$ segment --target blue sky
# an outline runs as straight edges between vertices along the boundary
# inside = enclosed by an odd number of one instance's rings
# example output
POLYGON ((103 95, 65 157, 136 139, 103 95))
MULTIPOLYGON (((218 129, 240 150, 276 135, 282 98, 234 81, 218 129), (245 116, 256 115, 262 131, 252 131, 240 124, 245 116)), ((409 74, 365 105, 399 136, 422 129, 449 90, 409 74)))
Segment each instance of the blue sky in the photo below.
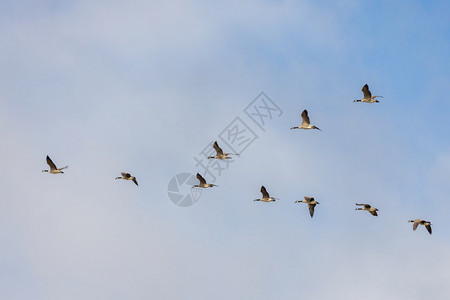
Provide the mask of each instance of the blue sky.
POLYGON ((230 1, 224 4, 199 1, 3 1, 0 5, 0 124, 3 177, 0 186, 0 298, 5 299, 336 299, 446 299, 449 293, 450 248, 447 216, 450 172, 449 95, 450 5, 445 1, 346 1, 230 1), (263 90, 284 112, 274 120, 216 182, 220 187, 204 191, 198 203, 188 208, 175 207, 167 196, 167 183, 179 172, 197 172, 193 158, 227 126, 263 90), (288 128, 299 124, 301 110, 308 109, 312 122, 323 131, 293 131, 288 128), (374 94, 384 95, 379 104, 352 103, 362 96, 361 88, 367 82, 374 94), (65 175, 43 174, 46 154, 58 165, 70 165, 65 175), (307 194, 320 202, 312 220, 304 204, 293 204, 307 194), (369 202, 380 209, 378 218, 354 210, 354 203, 369 202), (410 218, 425 218, 433 223, 432 237, 422 227, 413 233, 410 218), (280 201, 273 203, 255 203, 261 184, 280 201), (113 179, 126 170, 137 176, 140 186, 113 179))

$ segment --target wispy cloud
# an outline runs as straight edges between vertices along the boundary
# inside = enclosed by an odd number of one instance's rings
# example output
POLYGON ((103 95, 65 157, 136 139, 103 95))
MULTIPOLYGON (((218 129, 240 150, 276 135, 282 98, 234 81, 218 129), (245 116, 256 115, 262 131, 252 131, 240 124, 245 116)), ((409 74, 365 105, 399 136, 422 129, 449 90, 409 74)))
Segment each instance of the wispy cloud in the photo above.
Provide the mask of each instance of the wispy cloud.
POLYGON ((449 74, 442 66, 447 61, 449 40, 442 34, 449 27, 442 15, 447 5, 441 1, 426 7, 416 4, 406 7, 386 2, 382 5, 347 1, 338 4, 284 1, 232 2, 211 4, 200 1, 66 2, 57 5, 53 2, 2 4, 0 74, 0 119, 2 176, 0 207, 0 293, 3 299, 159 299, 302 298, 314 299, 445 298, 448 293, 449 245, 445 228, 446 184, 449 178, 447 126, 448 102, 442 96, 449 74), (220 188, 205 191, 199 203, 188 209, 176 208, 166 196, 167 180, 180 171, 194 172, 194 156, 224 128, 263 89, 284 111, 283 117, 273 122, 219 181, 220 188), (353 103, 365 82, 385 98, 378 104, 353 103), (306 108, 321 132, 293 131, 288 128, 300 122, 300 112, 306 108), (65 175, 41 174, 47 154, 58 164, 70 166, 65 175), (429 218, 434 225, 432 237, 422 227, 413 232, 408 218, 429 218), (354 202, 369 202, 380 209, 380 217, 354 211, 354 202), (305 205, 293 203, 308 194, 320 202, 312 220, 305 205), (273 203, 254 203, 262 184, 280 201, 273 203), (137 176, 140 186, 113 179, 125 170, 137 176))

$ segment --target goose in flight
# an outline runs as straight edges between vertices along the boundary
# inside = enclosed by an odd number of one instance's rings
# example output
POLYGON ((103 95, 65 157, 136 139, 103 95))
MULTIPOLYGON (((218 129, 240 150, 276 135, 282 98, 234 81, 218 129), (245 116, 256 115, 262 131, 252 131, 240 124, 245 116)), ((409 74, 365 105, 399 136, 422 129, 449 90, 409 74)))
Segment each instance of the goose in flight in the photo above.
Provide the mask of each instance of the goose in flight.
POLYGON ((121 172, 121 178, 120 176, 115 178, 116 180, 119 179, 132 180, 138 187, 138 183, 135 177, 130 175, 130 174, 125 172, 121 172))
POLYGON ((220 160, 227 159, 233 159, 228 155, 235 155, 239 156, 239 154, 231 153, 224 153, 223 151, 219 146, 216 140, 213 145, 214 148, 216 152, 216 155, 214 156, 209 156, 208 159, 222 159, 220 160))
POLYGON ((302 119, 302 123, 300 126, 292 127, 290 128, 293 129, 316 129, 320 130, 319 128, 315 126, 310 124, 310 118, 309 118, 307 110, 304 110, 301 115, 302 119))
POLYGON ((261 186, 261 192, 263 197, 259 199, 255 199, 254 201, 272 202, 273 202, 278 199, 277 198, 271 197, 264 186, 261 186))
POLYGON ((377 212, 378 210, 379 209, 375 208, 368 204, 362 204, 354 203, 359 206, 364 206, 361 208, 355 208, 355 210, 365 210, 372 214, 374 216, 378 216, 377 212))
POLYGON ((198 172, 197 174, 197 179, 198 179, 200 183, 198 185, 194 185, 193 188, 195 187, 202 188, 207 188, 216 186, 218 185, 206 183, 206 181, 198 172))
POLYGON ((430 233, 428 234, 432 234, 431 222, 420 219, 416 219, 407 221, 413 223, 413 230, 415 231, 417 229, 418 225, 424 225, 427 230, 430 233))
POLYGON ((50 169, 51 170, 42 170, 42 172, 47 172, 53 174, 62 174, 65 173, 61 170, 68 168, 68 166, 63 167, 61 168, 57 168, 55 164, 53 162, 47 154, 46 160, 48 165, 49 165, 50 169))
POLYGON ((316 201, 315 200, 313 197, 304 196, 304 199, 300 201, 298 200, 294 202, 297 203, 307 203, 308 205, 309 210, 311 218, 313 217, 314 213, 315 206, 320 203, 316 201))
POLYGON ((381 98, 384 96, 372 96, 371 91, 370 93, 369 86, 366 84, 365 84, 362 89, 363 95, 364 93, 364 98, 359 100, 359 99, 354 100, 353 102, 359 102, 374 103, 378 103, 379 101, 374 98, 380 97, 381 98))

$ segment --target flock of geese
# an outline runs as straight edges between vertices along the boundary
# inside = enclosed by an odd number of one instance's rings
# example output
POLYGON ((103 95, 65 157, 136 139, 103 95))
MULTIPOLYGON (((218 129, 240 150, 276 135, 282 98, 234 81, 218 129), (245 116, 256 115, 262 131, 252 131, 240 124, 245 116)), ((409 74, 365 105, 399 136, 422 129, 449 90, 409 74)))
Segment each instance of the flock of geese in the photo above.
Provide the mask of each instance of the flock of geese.
MULTIPOLYGON (((372 95, 367 84, 365 84, 362 89, 364 98, 355 100, 352 102, 376 103, 380 102, 376 98, 382 98, 382 96, 372 96, 372 95)), ((310 119, 308 115, 308 111, 304 109, 301 115, 302 119, 302 125, 291 127, 291 129, 314 129, 321 130, 314 125, 311 125, 310 119)), ((216 152, 216 155, 207 157, 210 159, 220 159, 218 160, 232 159, 231 155, 235 155, 239 156, 239 154, 233 153, 224 153, 215 140, 213 147, 216 152)), ((304 199, 300 201, 298 200, 294 203, 307 203, 311 219, 313 216, 316 205, 320 203, 313 198, 315 197, 304 196, 304 199)), ((49 170, 42 170, 42 172, 47 172, 53 174, 63 174, 63 170, 68 168, 68 166, 58 168, 47 154, 46 161, 50 168, 49 170)), ((420 219, 416 219, 407 221, 413 224, 413 230, 415 231, 419 225, 423 225, 431 235, 432 233, 431 223, 428 221, 420 219)), ((279 199, 271 196, 270 196, 265 187, 262 185, 260 190, 262 197, 253 201, 270 202, 274 202, 279 199)), ((191 187, 193 188, 205 188, 218 187, 214 184, 208 183, 201 174, 197 173, 196 176, 200 183, 191 187)), ((377 208, 373 207, 369 204, 360 204, 356 203, 357 208, 354 210, 364 210, 369 212, 373 216, 378 216, 377 212, 377 208)), ((121 179, 133 181, 138 187, 138 183, 135 177, 126 172, 121 172, 121 176, 114 178, 117 179, 121 179)))

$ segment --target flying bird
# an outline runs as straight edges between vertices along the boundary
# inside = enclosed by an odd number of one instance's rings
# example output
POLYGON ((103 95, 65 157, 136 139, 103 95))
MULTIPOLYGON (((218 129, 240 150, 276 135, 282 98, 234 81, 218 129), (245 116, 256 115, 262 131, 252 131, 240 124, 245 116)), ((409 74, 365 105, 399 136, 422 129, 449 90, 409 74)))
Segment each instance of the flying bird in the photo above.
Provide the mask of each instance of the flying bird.
POLYGON ((125 172, 121 172, 121 178, 120 176, 115 178, 116 180, 119 179, 129 180, 133 181, 138 187, 138 183, 135 177, 130 175, 130 174, 125 172))
POLYGON ((278 199, 277 198, 271 197, 264 186, 261 186, 261 190, 260 190, 262 194, 262 198, 258 199, 253 200, 255 201, 270 202, 273 202, 278 199))
POLYGON ((290 128, 293 129, 316 129, 320 130, 321 129, 315 126, 310 124, 310 119, 308 115, 308 111, 306 110, 304 110, 301 115, 302 119, 302 124, 299 126, 295 127, 295 126, 290 128))
POLYGON ((379 101, 374 98, 380 97, 381 98, 384 96, 372 96, 371 91, 370 93, 369 86, 366 84, 365 84, 362 89, 363 95, 364 93, 364 98, 359 100, 359 99, 354 100, 353 102, 357 102, 374 103, 378 103, 379 101))
POLYGON ((307 203, 308 205, 309 210, 311 218, 313 217, 314 213, 315 206, 320 203, 316 201, 315 200, 313 197, 304 196, 304 199, 300 201, 298 200, 294 202, 297 203, 307 203))
POLYGON ((216 186, 218 185, 207 183, 206 181, 198 172, 197 175, 197 179, 199 180, 199 184, 197 185, 192 186, 194 189, 194 187, 203 188, 207 188, 216 186))
POLYGON ((239 154, 231 153, 224 153, 223 151, 219 146, 216 140, 213 145, 214 148, 216 152, 216 155, 214 156, 209 156, 208 159, 222 159, 220 160, 227 159, 233 159, 228 155, 235 155, 239 156, 239 154))
POLYGON ((50 170, 42 170, 42 172, 47 172, 53 174, 62 174, 65 173, 61 170, 68 168, 68 166, 63 167, 61 168, 57 168, 55 164, 53 162, 47 154, 46 161, 50 168, 50 170))
POLYGON ((375 208, 368 204, 362 204, 354 203, 359 206, 364 206, 361 208, 355 208, 355 210, 365 210, 372 214, 374 216, 378 216, 377 212, 378 210, 379 209, 375 208))
POLYGON ((432 234, 431 222, 420 219, 416 219, 407 221, 413 223, 413 230, 415 231, 417 229, 418 225, 424 225, 427 230, 430 233, 428 234, 432 234))

